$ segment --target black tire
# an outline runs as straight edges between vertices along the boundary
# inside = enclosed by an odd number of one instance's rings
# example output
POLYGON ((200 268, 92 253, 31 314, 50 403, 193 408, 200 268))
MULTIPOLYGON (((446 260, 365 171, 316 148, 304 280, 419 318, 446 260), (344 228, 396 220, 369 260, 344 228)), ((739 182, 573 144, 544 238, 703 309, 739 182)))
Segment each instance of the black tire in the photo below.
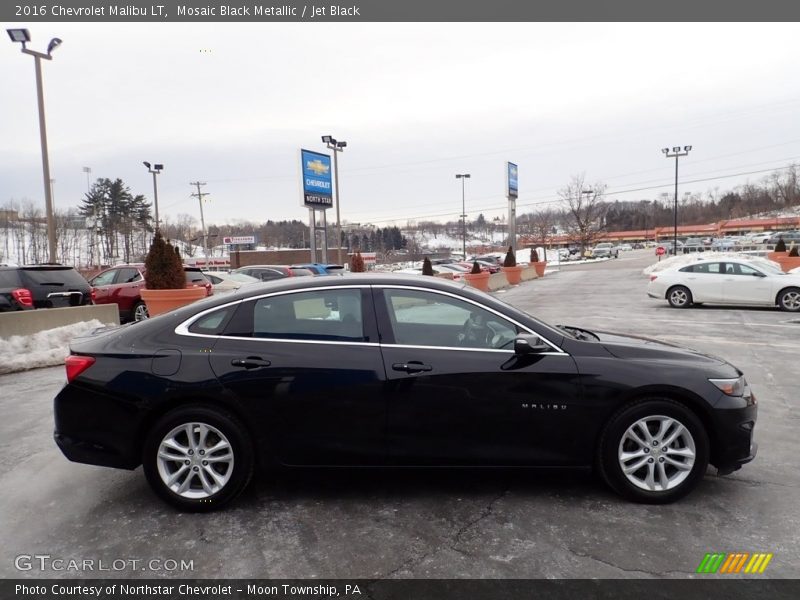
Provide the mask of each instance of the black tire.
POLYGON ((691 292, 689 289, 683 286, 674 286, 667 291, 666 298, 671 306, 674 308, 687 308, 692 304, 693 300, 691 292))
POLYGON ((149 314, 146 306, 144 302, 138 301, 133 307, 131 313, 131 321, 137 322, 149 318, 149 314))
POLYGON ((800 311, 800 288, 792 287, 780 291, 777 297, 777 304, 782 310, 790 312, 796 312, 800 311))
MULTIPOLYGON (((607 484, 618 493, 632 501, 651 504, 663 504, 678 500, 695 488, 706 472, 709 459, 709 439, 704 426, 695 413, 682 404, 672 400, 659 398, 639 401, 624 407, 612 416, 601 434, 598 460, 600 473, 607 484), (634 452, 639 448, 626 435, 629 429, 644 419, 653 419, 645 425, 655 427, 665 416, 676 421, 688 432, 671 443, 669 451, 665 454, 661 448, 655 446, 640 457, 628 459, 628 465, 634 467, 641 459, 648 462, 628 475, 623 472, 622 461, 619 455, 621 451, 634 452), (678 453, 692 448, 691 443, 694 448, 694 462, 689 469, 677 469, 669 464, 670 455, 679 462, 684 462, 684 457, 678 453), (654 472, 656 479, 661 468, 668 479, 666 487, 645 489, 647 472, 654 472), (638 480, 638 486, 632 479, 638 480)), ((674 429, 668 428, 665 433, 667 438, 674 429)), ((654 428, 649 434, 657 433, 654 428)))
MULTIPOLYGON (((203 405, 190 405, 175 409, 158 420, 147 435, 143 450, 143 469, 148 482, 158 496, 180 510, 190 512, 207 512, 219 509, 236 498, 245 488, 252 477, 254 461, 253 444, 245 428, 236 417, 221 409, 203 405), (188 472, 190 481, 187 489, 182 494, 170 488, 162 477, 173 475, 186 464, 183 460, 160 461, 159 452, 162 441, 180 428, 190 428, 194 435, 200 436, 203 425, 208 431, 205 444, 196 444, 197 452, 190 451, 186 457, 194 474, 188 472), (212 458, 221 459, 223 450, 206 454, 203 448, 210 449, 222 442, 227 442, 231 452, 232 460, 216 462, 212 458), (219 484, 220 488, 208 493, 202 486, 203 480, 219 484), (208 469, 212 469, 224 483, 207 478, 208 469), (201 454, 211 462, 202 462, 201 454)), ((180 432, 173 437, 182 445, 190 448, 185 432, 180 432)), ((178 481, 185 481, 188 477, 180 477, 178 481)))

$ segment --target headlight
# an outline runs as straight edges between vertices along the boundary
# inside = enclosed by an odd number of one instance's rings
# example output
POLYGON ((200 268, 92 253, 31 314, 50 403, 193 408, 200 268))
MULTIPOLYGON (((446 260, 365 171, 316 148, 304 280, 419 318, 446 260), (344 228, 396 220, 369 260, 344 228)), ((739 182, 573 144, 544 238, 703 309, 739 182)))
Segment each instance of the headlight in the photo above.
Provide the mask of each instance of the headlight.
POLYGON ((709 381, 727 395, 739 397, 744 395, 745 390, 747 386, 744 376, 734 379, 709 379, 709 381))

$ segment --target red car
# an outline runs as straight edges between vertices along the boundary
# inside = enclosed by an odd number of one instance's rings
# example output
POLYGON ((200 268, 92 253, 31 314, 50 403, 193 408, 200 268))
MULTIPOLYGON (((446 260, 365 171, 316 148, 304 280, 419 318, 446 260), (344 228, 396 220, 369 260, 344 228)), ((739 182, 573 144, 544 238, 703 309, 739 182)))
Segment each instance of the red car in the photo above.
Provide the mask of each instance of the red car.
MULTIPOLYGON (((127 264, 116 266, 101 272, 90 280, 92 300, 96 304, 117 303, 121 321, 139 321, 148 318, 147 308, 140 295, 140 289, 145 287, 145 272, 143 264, 127 264)), ((186 287, 205 287, 209 297, 213 292, 212 285, 199 268, 184 266, 184 270, 186 277, 186 287)))

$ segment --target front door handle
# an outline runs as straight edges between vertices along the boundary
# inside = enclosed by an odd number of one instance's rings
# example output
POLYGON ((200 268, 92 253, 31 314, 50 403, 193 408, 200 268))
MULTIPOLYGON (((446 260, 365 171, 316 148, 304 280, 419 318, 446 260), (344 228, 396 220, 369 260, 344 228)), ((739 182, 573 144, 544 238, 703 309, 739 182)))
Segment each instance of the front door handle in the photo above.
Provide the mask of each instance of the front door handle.
POLYGON ((235 367, 242 367, 246 369, 252 369, 265 367, 269 367, 272 363, 268 360, 264 360, 259 357, 248 357, 244 359, 235 359, 231 360, 231 365, 235 367))
POLYGON ((418 361, 410 361, 407 363, 394 363, 392 366, 393 370, 398 371, 403 371, 408 373, 427 372, 432 371, 432 366, 424 364, 418 361))

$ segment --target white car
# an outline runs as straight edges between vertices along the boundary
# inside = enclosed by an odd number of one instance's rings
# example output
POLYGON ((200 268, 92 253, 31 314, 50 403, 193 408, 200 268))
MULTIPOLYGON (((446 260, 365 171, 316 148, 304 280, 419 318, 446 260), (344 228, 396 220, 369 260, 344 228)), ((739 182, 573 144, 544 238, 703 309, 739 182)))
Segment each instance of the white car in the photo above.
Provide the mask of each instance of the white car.
POLYGON ((647 293, 651 298, 666 299, 673 308, 683 308, 704 303, 750 306, 778 306, 785 311, 800 312, 800 273, 783 273, 779 267, 770 261, 757 258, 705 258, 689 264, 668 269, 650 275, 647 293))
POLYGON ((240 273, 212 272, 204 272, 204 274, 212 283, 214 293, 237 290, 243 285, 259 282, 261 280, 254 277, 240 273))

